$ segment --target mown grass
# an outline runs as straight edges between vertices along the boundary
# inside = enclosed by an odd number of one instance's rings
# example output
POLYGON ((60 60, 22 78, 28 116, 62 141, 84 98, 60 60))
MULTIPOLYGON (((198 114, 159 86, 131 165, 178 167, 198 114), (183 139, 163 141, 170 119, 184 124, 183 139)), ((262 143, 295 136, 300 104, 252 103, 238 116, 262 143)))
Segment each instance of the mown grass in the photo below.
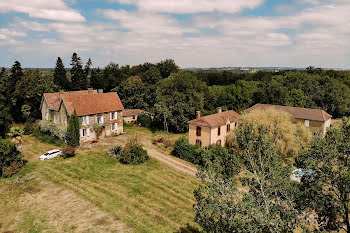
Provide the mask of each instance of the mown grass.
MULTIPOLYGON (((150 160, 142 165, 122 165, 115 159, 108 156, 107 151, 100 151, 92 149, 88 151, 78 152, 76 157, 68 159, 57 158, 43 162, 36 161, 27 163, 18 176, 24 176, 31 173, 37 173, 36 179, 44 179, 55 185, 71 191, 96 206, 101 210, 126 224, 133 232, 176 232, 195 225, 193 221, 194 217, 194 212, 192 207, 194 203, 193 190, 200 184, 196 178, 174 169, 154 160, 150 160)), ((28 183, 9 184, 2 178, 0 184, 17 191, 7 195, 0 195, 0 202, 13 202, 6 210, 12 212, 11 208, 20 212, 23 218, 17 226, 19 232, 39 232, 47 227, 43 223, 35 228, 30 227, 32 221, 39 221, 42 217, 28 209, 21 210, 18 201, 18 197, 23 194, 23 189, 28 183)), ((44 149, 48 149, 46 145, 29 136, 25 143, 35 144, 38 150, 37 154, 41 154, 44 149)), ((31 147, 25 147, 24 153, 32 159, 36 150, 31 147)), ((5 213, 0 213, 0 217, 5 213)))

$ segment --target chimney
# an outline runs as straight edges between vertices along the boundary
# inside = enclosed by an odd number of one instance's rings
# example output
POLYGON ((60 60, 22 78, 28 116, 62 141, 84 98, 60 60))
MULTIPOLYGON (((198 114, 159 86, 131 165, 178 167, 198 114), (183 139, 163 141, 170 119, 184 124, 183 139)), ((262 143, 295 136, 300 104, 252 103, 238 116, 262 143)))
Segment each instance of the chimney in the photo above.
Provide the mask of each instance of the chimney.
POLYGON ((196 111, 196 119, 199 119, 201 116, 201 111, 196 111))
POLYGON ((93 92, 93 88, 88 88, 88 93, 92 93, 93 92))
POLYGON ((221 113, 222 111, 222 107, 218 107, 217 110, 218 113, 221 113))
POLYGON ((103 93, 103 89, 98 89, 98 93, 103 93))
POLYGON ((60 95, 61 94, 64 93, 64 90, 59 90, 60 95))

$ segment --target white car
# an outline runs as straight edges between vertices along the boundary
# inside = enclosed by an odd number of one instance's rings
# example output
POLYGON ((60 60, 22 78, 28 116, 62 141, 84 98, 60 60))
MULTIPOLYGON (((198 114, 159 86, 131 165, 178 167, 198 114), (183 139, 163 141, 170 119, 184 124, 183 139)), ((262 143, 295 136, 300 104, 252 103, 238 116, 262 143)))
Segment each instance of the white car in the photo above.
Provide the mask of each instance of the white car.
POLYGON ((44 154, 39 157, 39 160, 44 161, 42 160, 47 160, 53 158, 58 157, 62 155, 62 151, 58 149, 53 150, 49 151, 48 152, 44 154))

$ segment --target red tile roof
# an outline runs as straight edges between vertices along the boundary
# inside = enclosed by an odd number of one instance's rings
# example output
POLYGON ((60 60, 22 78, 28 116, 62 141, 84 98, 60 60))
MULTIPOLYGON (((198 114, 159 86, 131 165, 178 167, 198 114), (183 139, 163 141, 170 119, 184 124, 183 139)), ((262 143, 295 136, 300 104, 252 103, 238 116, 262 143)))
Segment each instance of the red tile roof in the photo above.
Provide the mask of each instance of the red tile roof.
POLYGON ((195 119, 188 122, 189 124, 193 124, 203 126, 214 127, 222 125, 225 125, 228 121, 231 122, 238 118, 239 118, 240 115, 236 112, 232 110, 228 110, 230 111, 227 111, 210 115, 202 117, 198 118, 200 119, 195 119))
POLYGON ((140 109, 125 109, 123 112, 123 116, 131 116, 138 115, 142 113, 146 113, 146 112, 140 109))
POLYGON ((76 110, 77 115, 80 116, 88 115, 107 112, 118 111, 124 110, 124 108, 117 93, 116 92, 106 93, 99 93, 95 90, 89 90, 87 91, 68 92, 54 93, 45 93, 44 96, 51 110, 58 111, 61 103, 65 105, 69 114, 73 114, 74 110, 76 110))
POLYGON ((260 109, 264 110, 265 109, 269 108, 273 108, 289 113, 293 117, 297 119, 311 120, 316 121, 321 121, 323 122, 328 120, 332 118, 332 116, 326 112, 320 109, 303 108, 297 107, 282 106, 278 105, 261 104, 257 104, 244 111, 249 112, 253 110, 260 109))
POLYGON ((45 93, 43 94, 46 101, 50 110, 53 110, 58 111, 60 106, 60 102, 63 96, 79 95, 96 94, 98 93, 97 90, 81 90, 83 91, 79 91, 63 92, 64 91, 53 93, 45 93))

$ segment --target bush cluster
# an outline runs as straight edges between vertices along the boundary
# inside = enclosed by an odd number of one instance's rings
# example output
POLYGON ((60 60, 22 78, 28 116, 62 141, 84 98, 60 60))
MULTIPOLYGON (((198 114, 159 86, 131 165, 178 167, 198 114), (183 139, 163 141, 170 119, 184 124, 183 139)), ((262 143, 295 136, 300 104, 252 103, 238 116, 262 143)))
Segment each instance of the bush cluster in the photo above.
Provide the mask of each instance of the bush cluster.
POLYGON ((24 125, 23 134, 25 135, 29 135, 33 133, 34 129, 33 125, 31 123, 27 123, 24 125))
POLYGON ((3 171, 7 177, 13 175, 14 173, 10 171, 18 171, 20 168, 17 163, 22 163, 22 157, 21 153, 17 150, 16 145, 10 141, 5 139, 1 139, 3 140, 0 140, 0 177, 3 176, 3 171))
POLYGON ((76 148, 75 148, 71 146, 67 146, 63 148, 62 151, 62 155, 64 159, 68 158, 73 157, 75 156, 76 148))
POLYGON ((139 123, 142 127, 150 128, 152 123, 152 120, 150 116, 146 114, 139 114, 138 118, 137 119, 139 123))
POLYGON ((46 134, 52 135, 64 141, 66 137, 67 132, 67 128, 64 126, 57 125, 51 121, 43 120, 41 122, 40 120, 39 127, 40 131, 46 134))
POLYGON ((112 157, 116 158, 120 156, 122 150, 122 146, 120 145, 119 145, 112 147, 109 151, 109 155, 112 157))
POLYGON ((182 137, 175 141, 174 150, 172 151, 172 155, 192 163, 196 164, 200 164, 201 162, 201 147, 197 145, 191 145, 188 140, 184 137, 182 137))
POLYGON ((50 134, 47 134, 42 132, 38 129, 35 129, 32 134, 33 136, 37 138, 42 142, 50 144, 53 144, 57 146, 61 147, 66 145, 65 141, 58 138, 50 134))
POLYGON ((120 162, 124 164, 132 164, 136 165, 137 164, 141 164, 145 162, 149 159, 149 157, 146 150, 144 150, 140 144, 135 141, 132 141, 125 145, 125 147, 121 150, 120 154, 120 158, 121 156, 120 162))
POLYGON ((10 131, 7 135, 10 137, 12 137, 12 138, 21 136, 23 132, 22 131, 20 128, 16 127, 12 127, 11 126, 10 131))

